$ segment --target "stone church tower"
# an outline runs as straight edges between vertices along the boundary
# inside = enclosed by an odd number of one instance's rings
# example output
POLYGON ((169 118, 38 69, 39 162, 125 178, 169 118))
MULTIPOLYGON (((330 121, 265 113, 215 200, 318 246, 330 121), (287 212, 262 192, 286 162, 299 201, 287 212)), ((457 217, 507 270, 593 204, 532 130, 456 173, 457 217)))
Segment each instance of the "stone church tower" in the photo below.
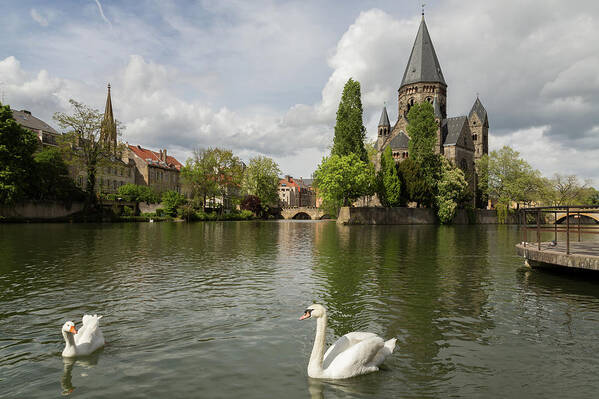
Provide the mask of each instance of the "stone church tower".
POLYGON ((101 124, 100 139, 103 143, 105 147, 113 151, 115 151, 117 147, 117 134, 116 123, 114 118, 111 100, 111 87, 108 83, 108 90, 106 103, 104 115, 103 120, 101 124))
POLYGON ((489 125, 486 111, 478 96, 468 116, 447 117, 447 84, 444 77, 423 15, 398 92, 398 119, 394 126, 390 126, 386 108, 383 108, 378 128, 378 133, 376 145, 379 161, 381 152, 389 145, 395 160, 399 162, 409 156, 408 150, 409 138, 406 132, 408 123, 407 115, 411 107, 415 104, 426 101, 433 105, 435 119, 438 125, 435 152, 443 155, 455 165, 463 170, 472 187, 474 187, 475 173, 475 160, 488 153, 488 133, 489 125))

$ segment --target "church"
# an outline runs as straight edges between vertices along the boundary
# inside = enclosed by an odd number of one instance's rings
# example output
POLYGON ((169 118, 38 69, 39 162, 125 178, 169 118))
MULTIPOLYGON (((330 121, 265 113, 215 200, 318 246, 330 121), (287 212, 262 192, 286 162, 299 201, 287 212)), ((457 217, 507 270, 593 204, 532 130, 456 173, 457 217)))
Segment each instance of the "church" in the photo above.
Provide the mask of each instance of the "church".
POLYGON ((447 99, 447 86, 425 22, 423 14, 417 35, 398 92, 398 120, 392 127, 385 106, 383 108, 378 127, 378 135, 376 143, 378 161, 385 148, 390 146, 395 161, 399 162, 409 157, 408 149, 409 137, 406 132, 408 111, 414 104, 426 101, 432 104, 437 125, 437 139, 435 147, 435 152, 444 156, 451 162, 463 170, 472 187, 475 185, 475 161, 488 153, 488 132, 489 126, 487 113, 478 96, 467 116, 447 117, 446 111, 447 99))

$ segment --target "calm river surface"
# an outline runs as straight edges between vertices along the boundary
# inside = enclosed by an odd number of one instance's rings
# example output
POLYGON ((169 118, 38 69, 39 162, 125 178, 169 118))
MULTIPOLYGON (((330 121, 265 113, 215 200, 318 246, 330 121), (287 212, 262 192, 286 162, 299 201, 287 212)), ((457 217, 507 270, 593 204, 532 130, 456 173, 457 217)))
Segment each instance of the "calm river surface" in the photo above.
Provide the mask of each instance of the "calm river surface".
POLYGON ((67 395, 84 398, 328 398, 567 397, 596 398, 599 387, 599 281, 526 269, 513 247, 520 239, 516 226, 339 226, 330 222, 279 221, 275 222, 72 224, 0 225, 0 398, 46 398, 67 395), (315 301, 329 308, 327 343, 350 331, 372 331, 386 338, 398 337, 398 348, 377 373, 333 383, 309 380, 306 369, 315 333, 314 320, 298 321, 304 309, 315 301), (62 360, 61 324, 70 319, 80 325, 83 313, 102 313, 101 326, 108 345, 92 357, 70 362, 62 360))

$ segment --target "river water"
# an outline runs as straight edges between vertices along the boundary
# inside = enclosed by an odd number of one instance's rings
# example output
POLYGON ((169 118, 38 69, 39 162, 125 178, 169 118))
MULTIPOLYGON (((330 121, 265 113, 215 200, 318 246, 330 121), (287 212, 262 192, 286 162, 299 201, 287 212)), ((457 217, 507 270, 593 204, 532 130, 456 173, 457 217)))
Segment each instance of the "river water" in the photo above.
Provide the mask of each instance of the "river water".
POLYGON ((46 398, 67 395, 84 398, 311 398, 596 397, 599 385, 599 280, 527 269, 513 248, 521 237, 514 226, 337 226, 334 222, 284 221, 276 222, 247 222, 0 225, 0 398, 46 398), (314 320, 298 321, 304 309, 313 302, 324 304, 329 316, 327 343, 350 331, 372 331, 386 338, 398 337, 397 349, 377 373, 337 382, 309 380, 306 369, 315 333, 314 320), (60 328, 67 319, 80 325, 83 313, 102 313, 101 326, 107 343, 104 349, 87 358, 67 362, 60 357, 64 344, 60 328))

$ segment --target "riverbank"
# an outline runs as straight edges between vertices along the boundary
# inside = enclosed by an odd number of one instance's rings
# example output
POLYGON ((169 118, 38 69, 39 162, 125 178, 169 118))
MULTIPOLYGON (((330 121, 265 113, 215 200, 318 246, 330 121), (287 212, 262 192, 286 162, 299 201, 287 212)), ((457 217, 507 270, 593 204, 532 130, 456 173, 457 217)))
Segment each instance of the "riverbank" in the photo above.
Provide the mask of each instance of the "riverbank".
MULTIPOLYGON (((345 225, 413 225, 440 224, 434 210, 429 208, 416 208, 400 207, 394 208, 372 207, 342 207, 337 218, 337 223, 345 225)), ((498 218, 496 210, 478 209, 472 210, 458 209, 455 216, 452 224, 460 225, 467 224, 500 224, 498 218)), ((508 214, 504 224, 518 224, 518 219, 516 214, 508 214)))

